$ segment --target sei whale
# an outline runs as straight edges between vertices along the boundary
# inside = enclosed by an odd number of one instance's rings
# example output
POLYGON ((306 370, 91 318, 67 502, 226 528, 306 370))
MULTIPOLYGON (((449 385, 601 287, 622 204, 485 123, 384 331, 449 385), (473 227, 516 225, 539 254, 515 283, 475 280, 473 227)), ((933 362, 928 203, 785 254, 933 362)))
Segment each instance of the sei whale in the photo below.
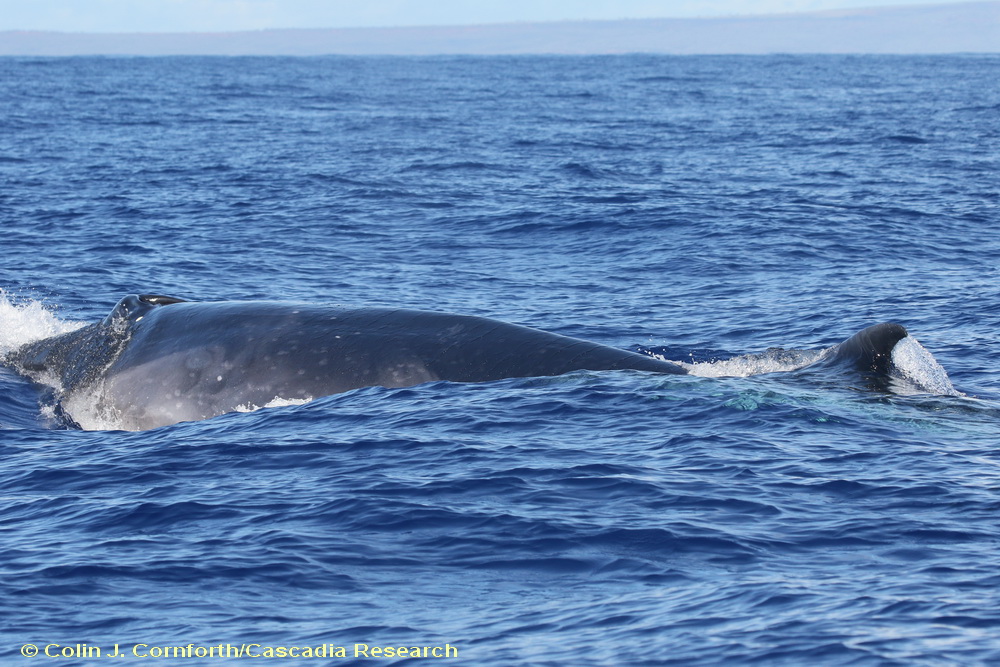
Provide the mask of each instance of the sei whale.
MULTIPOLYGON (((24 345, 6 356, 4 363, 35 381, 55 388, 60 403, 84 393, 97 399, 97 407, 123 428, 141 430, 220 415, 247 406, 263 406, 276 400, 310 399, 369 386, 404 387, 431 381, 478 382, 517 377, 554 376, 578 370, 635 370, 667 374, 686 374, 684 366, 642 354, 488 318, 429 311, 382 308, 355 308, 266 301, 194 302, 161 295, 138 294, 124 297, 104 320, 67 333, 24 345)), ((816 363, 835 364, 874 374, 887 373, 894 345, 908 334, 900 324, 879 324, 864 330, 831 349, 816 363)))

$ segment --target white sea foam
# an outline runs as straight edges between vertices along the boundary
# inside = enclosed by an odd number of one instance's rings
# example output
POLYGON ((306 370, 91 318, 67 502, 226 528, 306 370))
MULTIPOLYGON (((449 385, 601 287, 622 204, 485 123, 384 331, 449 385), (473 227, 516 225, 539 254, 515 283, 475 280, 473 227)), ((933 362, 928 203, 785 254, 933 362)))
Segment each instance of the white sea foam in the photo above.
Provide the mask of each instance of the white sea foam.
MULTIPOLYGON (((70 416, 77 425, 84 430, 117 430, 136 431, 143 430, 142 426, 118 410, 107 406, 101 399, 103 394, 103 385, 100 382, 70 393, 62 397, 62 407, 65 413, 70 416)), ((254 412, 266 408, 282 407, 306 404, 314 398, 290 399, 276 397, 263 405, 258 405, 249 403, 237 406, 233 411, 244 413, 254 412)))
POLYGON ((87 323, 61 319, 39 301, 12 296, 4 290, 0 289, 0 355, 8 353, 25 344, 78 329, 87 323))
POLYGON ((963 395, 954 388, 945 370, 930 353, 913 337, 908 336, 897 343, 892 352, 892 377, 895 381, 892 388, 897 393, 909 394, 922 393, 955 396, 963 395))
POLYGON ((137 426, 131 425, 119 410, 108 407, 102 399, 103 395, 103 382, 99 382, 68 392, 61 397, 61 406, 64 413, 76 423, 82 430, 141 430, 137 426))
MULTIPOLYGON (((7 354, 26 344, 79 329, 88 323, 59 318, 53 311, 37 300, 12 295, 0 289, 0 355, 7 354)), ((100 430, 121 429, 120 420, 100 414, 98 393, 85 389, 65 395, 58 374, 46 371, 31 374, 34 382, 52 387, 61 402, 61 410, 86 430, 100 430)), ((40 405, 40 417, 43 423, 56 424, 61 421, 57 405, 40 405)))
POLYGON ((788 350, 780 348, 770 348, 764 352, 737 356, 729 359, 695 363, 675 362, 686 368, 690 374, 703 377, 745 377, 768 373, 793 371, 815 362, 822 356, 824 350, 788 350))
POLYGON ((299 399, 288 399, 276 396, 272 400, 261 406, 247 403, 247 404, 240 405, 235 408, 235 412, 253 412, 265 408, 282 407, 300 405, 313 401, 315 399, 310 397, 299 399))

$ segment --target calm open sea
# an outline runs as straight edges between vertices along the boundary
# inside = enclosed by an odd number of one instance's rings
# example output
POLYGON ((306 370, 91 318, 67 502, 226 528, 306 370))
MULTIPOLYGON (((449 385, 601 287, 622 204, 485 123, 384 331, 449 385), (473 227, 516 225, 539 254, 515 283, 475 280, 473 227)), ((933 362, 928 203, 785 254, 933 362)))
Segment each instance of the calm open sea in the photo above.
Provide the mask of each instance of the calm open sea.
POLYGON ((672 359, 698 363, 701 377, 589 372, 477 384, 434 383, 405 389, 368 388, 323 399, 141 432, 54 429, 45 391, 0 368, 0 660, 5 665, 107 665, 117 643, 122 665, 245 665, 248 657, 174 657, 171 647, 242 649, 344 647, 347 657, 262 658, 263 665, 352 665, 356 646, 456 647, 459 658, 380 657, 371 664, 554 665, 980 665, 1000 660, 1000 56, 906 57, 625 57, 0 59, 0 351, 107 314, 121 296, 142 291, 200 300, 270 299, 431 309, 483 315, 627 348, 651 348, 672 359), (880 320, 901 322, 936 357, 960 395, 885 393, 792 372, 723 378, 728 358, 773 347, 822 349, 880 320))

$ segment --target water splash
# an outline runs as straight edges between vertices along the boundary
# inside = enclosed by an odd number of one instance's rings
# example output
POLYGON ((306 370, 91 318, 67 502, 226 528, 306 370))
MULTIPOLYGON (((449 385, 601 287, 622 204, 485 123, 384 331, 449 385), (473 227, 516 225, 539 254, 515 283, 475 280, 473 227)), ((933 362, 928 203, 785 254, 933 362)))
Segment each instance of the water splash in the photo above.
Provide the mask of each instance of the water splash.
POLYGON ((769 373, 794 371, 813 363, 822 357, 824 350, 789 350, 781 348, 769 348, 765 352, 742 355, 728 359, 694 363, 676 362, 686 368, 690 374, 702 377, 744 377, 769 373))
POLYGON ((954 396, 963 396, 953 386, 945 370, 925 347, 921 345, 914 337, 908 336, 897 343, 892 352, 892 365, 891 376, 894 381, 891 388, 896 394, 917 394, 921 393, 954 396))
POLYGON ((308 403, 316 399, 309 397, 298 399, 288 399, 276 396, 272 400, 261 406, 253 404, 244 404, 236 407, 234 411, 244 413, 253 412, 265 408, 283 407, 301 405, 308 403))
POLYGON ((51 310, 37 300, 19 298, 0 288, 0 356, 7 354, 26 344, 81 328, 87 323, 61 319, 51 310))

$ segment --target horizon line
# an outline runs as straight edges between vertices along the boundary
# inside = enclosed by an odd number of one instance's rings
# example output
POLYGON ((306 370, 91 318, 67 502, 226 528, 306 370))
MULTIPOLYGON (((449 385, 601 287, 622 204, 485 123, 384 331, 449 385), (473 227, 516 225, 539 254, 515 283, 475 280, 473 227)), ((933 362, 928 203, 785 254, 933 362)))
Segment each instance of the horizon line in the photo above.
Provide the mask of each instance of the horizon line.
POLYGON ((654 53, 684 55, 763 54, 784 53, 891 54, 1000 53, 1000 0, 975 0, 967 2, 871 7, 803 12, 696 18, 591 19, 451 25, 335 28, 268 28, 249 30, 193 32, 69 32, 45 30, 0 30, 0 56, 32 56, 134 55, 139 56, 209 55, 238 56, 392 55, 409 56, 452 55, 598 55, 632 53, 654 53))
POLYGON ((899 11, 928 8, 951 8, 972 5, 1000 5, 1000 0, 965 0, 961 2, 915 2, 903 5, 869 5, 836 9, 782 12, 750 13, 738 13, 713 16, 685 16, 625 17, 613 19, 571 19, 521 20, 475 23, 437 23, 383 26, 369 25, 363 26, 281 27, 223 30, 168 30, 92 31, 88 30, 76 31, 28 28, 12 28, 0 29, 0 33, 34 33, 74 35, 220 35, 300 30, 305 31, 353 31, 446 29, 540 25, 614 23, 658 21, 682 21, 689 22, 768 19, 829 16, 838 18, 875 11, 899 11))

